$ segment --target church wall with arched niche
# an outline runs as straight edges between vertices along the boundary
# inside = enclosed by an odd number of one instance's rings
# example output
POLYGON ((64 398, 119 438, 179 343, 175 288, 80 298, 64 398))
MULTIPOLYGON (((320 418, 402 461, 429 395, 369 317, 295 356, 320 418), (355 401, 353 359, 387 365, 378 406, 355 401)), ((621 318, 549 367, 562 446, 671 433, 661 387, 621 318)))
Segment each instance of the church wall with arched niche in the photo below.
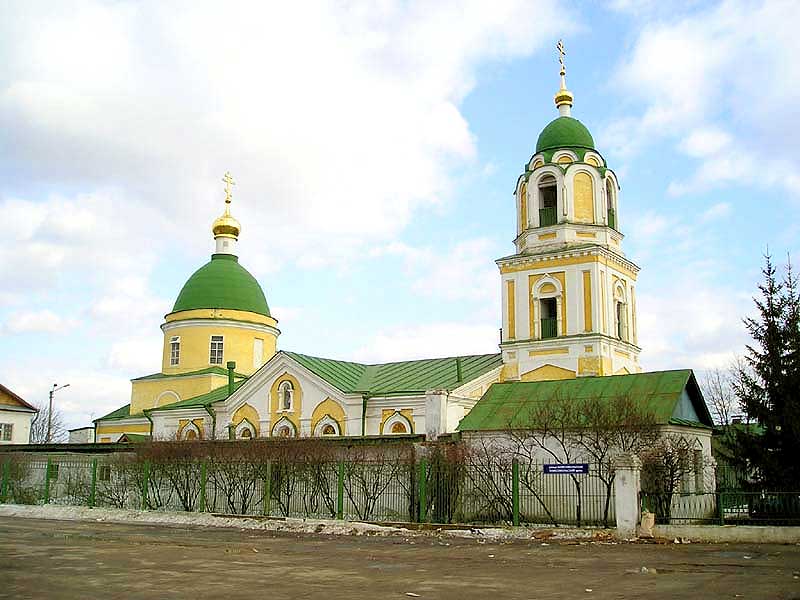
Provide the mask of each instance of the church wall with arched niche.
MULTIPOLYGON (((321 423, 326 419, 334 421, 338 426, 339 435, 347 435, 346 424, 347 419, 344 409, 341 404, 328 397, 318 404, 313 410, 311 418, 311 431, 317 432, 321 423)), ((326 434, 330 432, 326 431, 321 432, 326 434)))
POLYGON ((136 380, 132 381, 131 406, 131 414, 138 414, 144 409, 154 408, 157 401, 159 406, 167 405, 165 392, 171 392, 177 395, 181 401, 207 393, 219 387, 227 384, 227 376, 212 374, 195 376, 183 377, 171 377, 152 379, 136 380))

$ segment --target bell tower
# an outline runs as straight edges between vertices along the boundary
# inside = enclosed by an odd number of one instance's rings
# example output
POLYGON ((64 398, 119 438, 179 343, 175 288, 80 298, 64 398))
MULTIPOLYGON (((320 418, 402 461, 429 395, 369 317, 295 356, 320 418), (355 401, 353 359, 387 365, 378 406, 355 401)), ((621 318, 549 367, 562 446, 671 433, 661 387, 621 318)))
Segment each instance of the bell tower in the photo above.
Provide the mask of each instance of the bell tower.
POLYGON ((596 148, 591 134, 581 122, 571 116, 574 96, 567 88, 563 45, 559 40, 560 87, 554 98, 559 115, 543 129, 538 138, 535 151, 518 180, 515 191, 517 222, 516 253, 497 260, 502 282, 502 329, 503 379, 530 381, 640 372, 635 290, 638 267, 624 256, 619 213, 619 186, 616 176, 596 148))

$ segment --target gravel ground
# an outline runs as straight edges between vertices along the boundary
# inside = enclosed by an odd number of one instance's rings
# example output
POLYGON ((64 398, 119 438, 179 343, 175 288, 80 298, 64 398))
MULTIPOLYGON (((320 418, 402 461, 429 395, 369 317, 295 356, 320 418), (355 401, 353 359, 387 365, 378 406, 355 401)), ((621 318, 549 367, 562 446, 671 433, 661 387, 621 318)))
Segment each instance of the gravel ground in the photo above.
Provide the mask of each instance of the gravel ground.
MULTIPOLYGON (((230 519, 226 528, 196 521, 210 516, 139 513, 138 522, 117 523, 108 521, 125 515, 92 512, 94 519, 81 521, 66 511, 58 521, 0 515, 0 598, 126 598, 249 598, 263 596, 273 599, 431 598, 463 600, 493 598, 671 598, 726 598, 781 599, 800 598, 800 546, 618 543, 597 538, 576 540, 506 539, 470 532, 473 537, 457 537, 434 531, 418 535, 400 529, 354 524, 336 524, 346 536, 315 533, 322 522, 304 524, 311 529, 278 530, 261 522, 230 519), (176 523, 174 519, 185 516, 192 523, 176 523)), ((2 507, 2 515, 14 511, 14 507, 2 507)))

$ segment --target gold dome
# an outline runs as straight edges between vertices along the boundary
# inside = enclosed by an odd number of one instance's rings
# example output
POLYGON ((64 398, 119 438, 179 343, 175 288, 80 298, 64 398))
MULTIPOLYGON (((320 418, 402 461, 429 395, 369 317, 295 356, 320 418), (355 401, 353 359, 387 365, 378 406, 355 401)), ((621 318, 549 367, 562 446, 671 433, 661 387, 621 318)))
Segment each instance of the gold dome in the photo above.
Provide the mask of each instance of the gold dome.
POLYGON ((569 91, 565 89, 560 89, 556 94, 554 98, 556 107, 566 104, 567 105, 572 106, 574 98, 573 94, 569 91))
POLYGON ((217 218, 212 225, 212 231, 215 237, 231 237, 237 240, 241 230, 241 226, 238 220, 231 216, 226 209, 226 213, 217 218))
POLYGON ((235 184, 229 172, 226 172, 222 182, 225 182, 225 209, 224 214, 216 219, 212 226, 212 231, 215 237, 229 237, 237 240, 241 229, 239 221, 230 215, 231 191, 231 185, 235 184))

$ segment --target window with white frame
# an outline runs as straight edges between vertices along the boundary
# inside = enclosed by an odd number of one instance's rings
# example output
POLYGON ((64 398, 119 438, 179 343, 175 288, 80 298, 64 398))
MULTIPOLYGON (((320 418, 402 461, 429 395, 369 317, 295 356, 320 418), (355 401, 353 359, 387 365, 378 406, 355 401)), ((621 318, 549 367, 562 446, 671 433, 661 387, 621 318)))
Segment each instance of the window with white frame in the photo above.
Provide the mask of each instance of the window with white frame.
POLYGON ((175 366, 179 364, 180 356, 180 336, 174 336, 170 338, 170 365, 175 366))
POLYGON ((223 364, 223 349, 224 341, 222 335, 212 335, 210 345, 210 364, 223 364))
POLYGON ((5 441, 11 441, 13 432, 13 424, 9 423, 2 423, 0 426, 0 440, 5 441))
POLYGON ((285 411, 289 411, 292 409, 293 397, 293 392, 294 392, 292 384, 288 381, 283 381, 279 387, 279 400, 280 410, 285 411))

